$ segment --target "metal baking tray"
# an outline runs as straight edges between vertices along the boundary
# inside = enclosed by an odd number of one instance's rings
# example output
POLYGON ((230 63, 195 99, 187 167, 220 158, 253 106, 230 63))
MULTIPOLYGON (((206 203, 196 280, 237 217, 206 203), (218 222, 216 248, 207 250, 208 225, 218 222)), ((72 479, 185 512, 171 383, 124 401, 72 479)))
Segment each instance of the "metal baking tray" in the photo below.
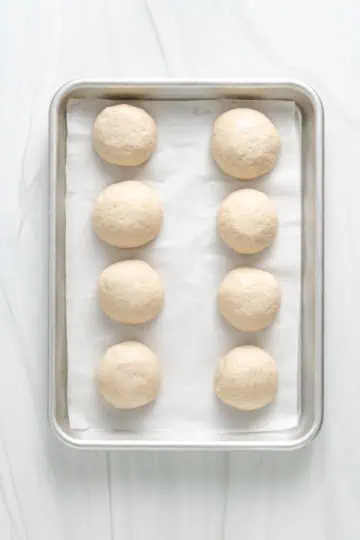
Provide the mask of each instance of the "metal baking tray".
POLYGON ((168 449, 271 450, 294 449, 302 447, 315 437, 321 426, 323 415, 323 151, 323 108, 320 98, 313 89, 301 83, 281 80, 235 81, 210 80, 200 81, 173 80, 169 81, 99 81, 83 80, 69 83, 59 89, 52 100, 50 108, 49 147, 50 156, 49 315, 49 419, 53 430, 62 441, 76 448, 99 449, 168 449), (140 435, 127 432, 109 432, 96 430, 76 431, 70 428, 67 410, 67 360, 65 282, 65 208, 66 174, 65 170, 66 150, 66 108, 68 100, 74 98, 90 98, 160 100, 191 100, 232 98, 270 100, 287 100, 295 102, 300 114, 301 124, 302 180, 302 269, 299 380, 299 421, 297 427, 284 431, 233 433, 219 434, 215 440, 185 440, 175 435, 164 439, 162 434, 154 434, 144 439, 140 435))

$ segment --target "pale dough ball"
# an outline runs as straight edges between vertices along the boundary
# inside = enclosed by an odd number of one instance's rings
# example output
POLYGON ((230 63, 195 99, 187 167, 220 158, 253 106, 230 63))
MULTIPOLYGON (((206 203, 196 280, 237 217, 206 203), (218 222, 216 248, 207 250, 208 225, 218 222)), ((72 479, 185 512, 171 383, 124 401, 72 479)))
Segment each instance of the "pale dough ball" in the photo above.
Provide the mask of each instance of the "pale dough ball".
POLYGON ((97 384, 100 392, 106 401, 115 407, 121 409, 131 409, 145 405, 154 400, 159 393, 161 381, 161 375, 159 363, 154 353, 147 347, 139 342, 129 341, 108 348, 98 367, 96 374, 97 384))
POLYGON ((259 252, 263 250, 270 245, 276 234, 277 230, 277 213, 274 205, 267 195, 259 191, 251 189, 244 189, 233 192, 224 200, 219 209, 217 218, 218 230, 220 235, 224 242, 237 252, 243 254, 251 254, 259 252))
POLYGON ((144 110, 140 108, 125 104, 121 104, 104 108, 97 117, 93 127, 93 141, 95 149, 101 158, 110 163, 122 166, 137 166, 147 161, 155 149, 156 145, 156 126, 155 122, 149 114, 144 110))
POLYGON ((265 406, 273 400, 277 391, 277 382, 278 376, 275 362, 271 356, 263 350, 254 346, 242 346, 233 349, 224 356, 220 361, 218 365, 215 377, 215 391, 218 397, 226 404, 243 411, 251 411, 265 406))
POLYGON ((273 321, 279 309, 280 305, 281 297, 279 285, 273 275, 260 269, 253 268, 241 267, 233 270, 225 277, 220 287, 218 295, 220 312, 231 325, 240 330, 250 332, 259 331, 269 326, 273 321))
POLYGON ((268 172, 275 166, 280 147, 280 140, 277 130, 270 120, 263 114, 255 110, 241 108, 229 110, 218 117, 214 124, 212 139, 212 154, 219 167, 227 174, 239 179, 248 180, 255 178, 268 172))
POLYGON ((104 270, 100 277, 98 285, 98 293, 100 305, 103 311, 112 319, 119 322, 130 324, 140 324, 151 320, 157 316, 163 307, 164 301, 164 291, 162 283, 158 274, 146 262, 139 260, 128 260, 121 262, 115 263, 104 270))
POLYGON ((138 181, 125 181, 120 183, 112 184, 103 190, 95 203, 93 213, 93 223, 94 229, 99 238, 108 244, 122 248, 131 248, 141 246, 153 240, 159 233, 163 218, 163 209, 154 189, 138 181))

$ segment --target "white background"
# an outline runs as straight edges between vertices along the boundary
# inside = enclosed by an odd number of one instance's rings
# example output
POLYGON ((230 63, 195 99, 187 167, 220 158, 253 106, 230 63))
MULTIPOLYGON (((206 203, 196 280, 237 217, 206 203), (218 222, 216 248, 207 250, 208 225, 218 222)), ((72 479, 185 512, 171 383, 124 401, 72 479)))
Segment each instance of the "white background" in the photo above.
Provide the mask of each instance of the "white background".
POLYGON ((360 536, 360 355, 357 307, 360 303, 360 211, 359 153, 360 149, 360 4, 355 0, 131 0, 0 0, 1 131, 0 172, 1 187, 0 206, 0 540, 169 540, 304 540, 357 540, 360 536), (211 453, 133 454, 78 453, 59 444, 49 432, 46 418, 47 324, 47 111, 51 94, 66 80, 81 77, 283 77, 296 78, 316 87, 324 102, 326 118, 326 301, 325 320, 326 412, 324 429, 314 444, 296 453, 253 453, 233 454, 211 453))

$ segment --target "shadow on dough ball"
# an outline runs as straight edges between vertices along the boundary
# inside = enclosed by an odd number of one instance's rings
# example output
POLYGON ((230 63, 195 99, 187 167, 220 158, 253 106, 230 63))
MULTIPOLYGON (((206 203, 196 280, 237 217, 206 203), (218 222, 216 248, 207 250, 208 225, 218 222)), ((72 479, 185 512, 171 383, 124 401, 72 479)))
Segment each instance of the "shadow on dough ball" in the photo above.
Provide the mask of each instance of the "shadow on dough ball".
POLYGON ((220 360, 216 371, 214 385, 216 396, 226 404, 237 409, 244 411, 252 411, 263 407, 269 404, 276 397, 278 376, 275 362, 269 354, 260 348, 253 346, 243 346, 232 349, 220 360))
POLYGON ((229 110, 218 117, 214 123, 211 144, 213 158, 221 169, 227 174, 238 179, 251 180, 268 172, 275 166, 280 148, 280 138, 276 129, 268 117, 256 110, 243 108, 229 110))
POLYGON ((120 409, 132 409, 146 405, 155 399, 158 395, 161 383, 161 373, 159 363, 154 353, 147 347, 141 343, 133 341, 129 341, 115 345, 108 348, 96 371, 96 379, 98 388, 104 399, 114 407, 120 409))
POLYGON ((223 241, 236 252, 243 254, 254 254, 262 251, 270 245, 276 235, 278 222, 276 207, 266 194, 254 189, 241 189, 232 193, 224 200, 220 206, 217 217, 217 223, 219 234, 223 241))
POLYGON ((240 330, 247 332, 254 332, 262 330, 269 326, 275 318, 280 307, 281 295, 279 286, 275 278, 272 274, 256 268, 241 267, 233 270, 226 275, 219 289, 218 295, 219 307, 220 311, 223 316, 231 325, 240 330))
POLYGON ((106 315, 110 318, 118 322, 130 324, 139 324, 147 322, 153 319, 159 314, 163 307, 164 301, 164 289, 160 278, 157 272, 148 264, 141 260, 128 260, 113 264, 104 270, 99 278, 98 287, 98 295, 100 306, 106 315))
POLYGON ((163 209, 154 189, 139 181, 125 181, 110 185, 103 190, 94 204, 93 215, 93 227, 98 237, 107 244, 121 248, 132 248, 144 245, 151 241, 159 234, 163 219, 163 209))
POLYGON ((112 164, 123 166, 136 166, 141 164, 148 160, 155 149, 157 134, 155 121, 152 118, 146 111, 140 108, 125 104, 121 104, 108 107, 102 110, 96 118, 93 128, 93 142, 95 150, 102 159, 112 164))

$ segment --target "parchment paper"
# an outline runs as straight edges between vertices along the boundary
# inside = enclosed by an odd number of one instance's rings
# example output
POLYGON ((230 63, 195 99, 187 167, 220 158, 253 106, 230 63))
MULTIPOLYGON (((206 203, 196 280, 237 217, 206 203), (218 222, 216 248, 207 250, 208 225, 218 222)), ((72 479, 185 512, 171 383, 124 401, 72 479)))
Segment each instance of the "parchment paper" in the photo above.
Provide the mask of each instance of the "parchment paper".
POLYGON ((148 163, 136 168, 120 168, 106 164, 93 152, 91 132, 96 115, 106 106, 115 103, 104 100, 72 100, 68 106, 67 116, 66 275, 68 373, 68 410, 72 429, 124 430, 144 434, 154 430, 192 437, 211 437, 226 432, 281 430, 296 425, 298 416, 298 386, 301 244, 301 199, 300 126, 295 105, 290 102, 270 102, 233 100, 172 102, 136 102, 153 116, 158 126, 158 148, 148 163), (222 111, 239 106, 253 107, 270 116, 280 133, 282 144, 281 156, 274 172, 254 182, 240 182, 224 175, 213 162, 209 150, 212 122, 222 111), (164 205, 165 219, 159 239, 142 249, 124 250, 107 247, 93 234, 91 216, 94 200, 106 185, 127 179, 141 180, 155 187, 164 205), (133 411, 119 412, 106 405, 98 394, 93 379, 94 369, 108 346, 129 339, 141 340, 157 354, 162 366, 163 380, 162 392, 155 404, 133 411), (96 284, 101 271, 113 262, 130 258, 140 258, 149 262, 160 274, 165 286, 166 302, 164 312, 152 323, 135 327, 114 323, 101 313, 96 296, 96 284), (275 357, 279 371, 279 389, 276 401, 262 410, 250 413, 235 411, 218 402, 213 393, 213 378, 218 359, 231 348, 242 344, 257 344, 275 357), (218 313, 216 295, 219 284, 227 272, 238 265, 256 266, 274 273, 282 289, 282 308, 272 328, 256 334, 245 334, 230 327, 218 313), (216 233, 216 214, 218 206, 228 193, 243 186, 260 188, 275 200, 279 215, 279 232, 275 243, 261 255, 239 257, 221 242, 216 233))

